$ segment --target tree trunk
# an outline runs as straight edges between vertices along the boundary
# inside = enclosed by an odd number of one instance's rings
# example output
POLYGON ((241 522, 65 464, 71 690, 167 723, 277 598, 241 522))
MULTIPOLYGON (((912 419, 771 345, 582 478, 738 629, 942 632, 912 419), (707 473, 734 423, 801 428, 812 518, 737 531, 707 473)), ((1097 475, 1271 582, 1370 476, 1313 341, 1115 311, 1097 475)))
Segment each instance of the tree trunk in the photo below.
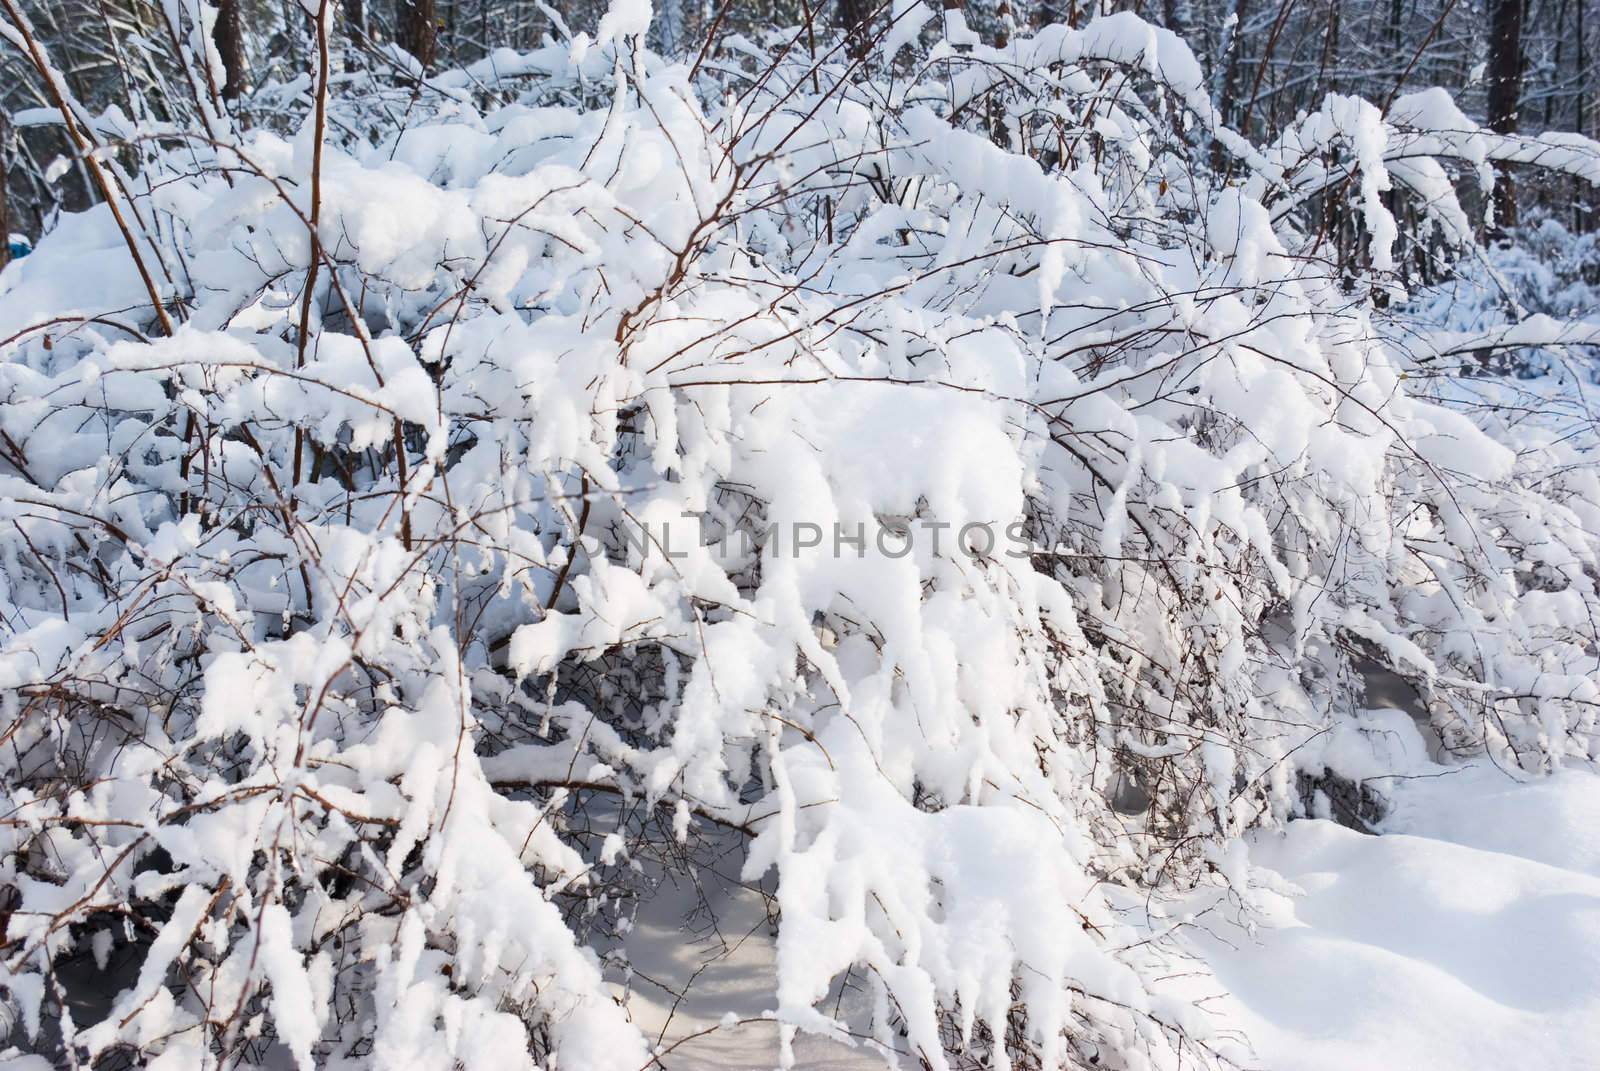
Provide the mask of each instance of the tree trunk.
POLYGON ((847 50, 852 58, 859 59, 864 57, 868 49, 870 38, 870 20, 874 7, 873 0, 837 0, 836 15, 838 23, 847 35, 847 50))
MULTIPOLYGON (((1224 32, 1221 49, 1223 55, 1219 79, 1216 85, 1215 97, 1218 119, 1225 125, 1232 125, 1239 72, 1244 24, 1248 14, 1248 0, 1236 0, 1233 13, 1233 20, 1224 32)), ((1212 143, 1212 162, 1214 167, 1221 170, 1227 167, 1227 158, 1220 142, 1212 143)))
POLYGON ((353 39, 357 41, 363 40, 367 35, 366 14, 363 0, 342 0, 342 5, 347 34, 353 39))
MULTIPOLYGON (((1575 129, 1578 134, 1588 136, 1587 98, 1588 82, 1588 63, 1585 36, 1586 31, 1584 14, 1585 0, 1580 0, 1577 6, 1576 47, 1577 51, 1578 79, 1576 90, 1576 102, 1575 129)), ((1575 215, 1575 225, 1582 233, 1591 230, 1593 225, 1593 214, 1590 207, 1591 192, 1585 183, 1574 180, 1576 208, 1575 215)))
POLYGON ((1330 0, 1317 81, 1311 102, 1312 107, 1318 107, 1329 92, 1337 92, 1335 78, 1339 61, 1341 0, 1330 0))
MULTIPOLYGON (((1542 127, 1547 130, 1552 129, 1553 125, 1554 107, 1557 96, 1553 86, 1559 86, 1562 80, 1562 62, 1563 58, 1564 30, 1567 14, 1567 0, 1561 0, 1555 16, 1555 40, 1551 71, 1552 89, 1546 94, 1542 127)), ((1580 12, 1579 16, 1580 26, 1582 17, 1580 12)))
POLYGON ((12 133, 8 116, 4 110, 0 108, 0 268, 4 267, 10 259, 10 237, 12 224, 9 206, 7 178, 10 164, 12 139, 12 133))
POLYGON ((1179 0, 1163 0, 1163 23, 1165 27, 1181 37, 1185 36, 1187 32, 1182 12, 1179 6, 1179 0))
POLYGON ((225 82, 221 89, 221 96, 227 100, 237 99, 245 88, 245 67, 240 0, 218 0, 213 36, 224 70, 225 82))
POLYGON ((1217 99, 1218 118, 1225 124, 1231 124, 1235 121, 1232 113, 1236 104, 1237 89, 1243 40, 1244 25, 1249 13, 1249 0, 1236 0, 1233 13, 1233 22, 1223 42, 1224 60, 1223 73, 1217 99))
POLYGON ((435 0, 402 0, 398 15, 397 44, 416 59, 424 69, 432 65, 435 58, 436 40, 436 17, 435 0))
MULTIPOLYGON (((1513 134, 1517 129, 1522 77, 1522 0, 1491 0, 1487 81, 1487 117, 1490 128, 1499 134, 1513 134)), ((1515 224, 1515 193, 1510 172, 1502 167, 1495 188, 1495 222, 1497 229, 1515 224)))
POLYGON ((1576 114, 1575 129, 1578 134, 1588 137, 1588 127, 1586 109, 1589 71, 1585 35, 1584 3, 1580 2, 1577 6, 1576 42, 1578 71, 1577 75, 1578 81, 1576 93, 1576 114))

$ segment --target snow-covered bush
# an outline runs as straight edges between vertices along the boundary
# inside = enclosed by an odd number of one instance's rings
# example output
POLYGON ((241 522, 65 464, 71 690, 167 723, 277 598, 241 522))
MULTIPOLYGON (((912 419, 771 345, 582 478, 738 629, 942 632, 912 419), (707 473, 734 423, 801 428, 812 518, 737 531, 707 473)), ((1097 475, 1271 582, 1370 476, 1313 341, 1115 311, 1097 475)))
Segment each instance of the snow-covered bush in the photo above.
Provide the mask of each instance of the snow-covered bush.
POLYGON ((1260 148, 1216 125, 1195 59, 1177 38, 1126 13, 1014 39, 1003 51, 917 39, 927 8, 896 3, 896 20, 863 64, 834 40, 737 40, 690 68, 640 50, 648 5, 622 4, 588 37, 407 85, 324 69, 297 114, 292 86, 259 91, 294 123, 190 130, 69 109, 110 201, 62 223, 0 278, 0 689, 6 990, 22 1038, 82 1065, 644 1069, 652 1052, 619 1007, 592 940, 622 930, 651 885, 635 858, 649 851, 692 873, 702 829, 744 837, 743 878, 770 884, 779 908, 777 1008, 785 1045, 802 1029, 852 1039, 910 1067, 1164 1067, 1228 1057, 1202 1011, 1163 992, 1161 943, 1138 940, 1118 910, 1127 891, 1246 881, 1239 833, 1301 809, 1303 775, 1324 776, 1372 664, 1412 682, 1445 749, 1542 770, 1596 749, 1599 489, 1591 433, 1499 418, 1426 375, 1394 339, 1395 199, 1413 195, 1451 243, 1472 241, 1451 177, 1492 180, 1492 160, 1535 160, 1592 178, 1600 156, 1587 141, 1487 136, 1434 93, 1377 106, 1340 97, 1260 148), (138 965, 87 1011, 84 957, 138 965), (1322 223, 1337 215, 1363 254, 1336 270, 1322 223), (828 999, 847 979, 871 995, 853 1018, 828 999))
POLYGON ((1600 343, 1600 248, 1595 233, 1573 233, 1554 219, 1544 216, 1462 259, 1449 278, 1418 293, 1403 313, 1407 333, 1427 332, 1420 355, 1429 362, 1449 362, 1454 370, 1482 370, 1529 379, 1553 376, 1570 381, 1595 381, 1600 372, 1596 357, 1600 343))

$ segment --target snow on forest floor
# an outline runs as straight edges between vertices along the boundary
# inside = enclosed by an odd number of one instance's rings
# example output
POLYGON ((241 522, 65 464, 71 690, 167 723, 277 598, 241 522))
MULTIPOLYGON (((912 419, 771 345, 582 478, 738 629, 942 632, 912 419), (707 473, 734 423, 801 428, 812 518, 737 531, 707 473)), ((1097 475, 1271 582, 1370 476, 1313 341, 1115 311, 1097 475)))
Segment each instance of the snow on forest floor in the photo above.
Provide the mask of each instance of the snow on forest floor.
MULTIPOLYGON (((1183 983, 1190 997, 1203 997, 1224 1038, 1242 1030, 1254 1051, 1231 1050, 1243 1066, 1288 1071, 1501 1071, 1508 1068, 1592 1069, 1600 1058, 1600 775, 1574 770, 1526 783, 1485 764, 1447 769, 1430 763, 1407 719, 1387 722, 1417 761, 1393 789, 1394 805, 1377 837, 1327 821, 1307 820, 1252 838, 1250 856, 1258 889, 1251 934, 1215 893, 1199 894, 1185 906, 1198 916, 1183 941, 1207 966, 1183 983)), ((628 1003, 632 1017, 672 1050, 661 1057, 667 1071, 744 1071, 777 1065, 777 1029, 770 1021, 720 1025, 724 1019, 753 1020, 772 1007, 773 943, 762 897, 731 882, 654 903, 628 942, 636 973, 628 1003)), ((885 1066, 873 1053, 829 1040, 803 1037, 796 1043, 797 1066, 808 1071, 861 1071, 885 1066)))
POLYGON ((1518 784, 1497 769, 1474 768, 1404 784, 1383 836, 1368 836, 1327 821, 1294 822, 1285 833, 1259 835, 1252 844, 1251 863, 1274 871, 1300 892, 1275 896, 1252 941, 1243 933, 1220 933, 1196 942, 1229 997, 1226 1009, 1253 1042, 1258 1066, 1286 1071, 1418 1069, 1594 1068, 1600 1056, 1600 776, 1572 771, 1533 784, 1518 784))
MULTIPOLYGON (((738 858, 730 853, 725 866, 704 872, 698 890, 685 884, 670 895, 658 894, 647 902, 627 943, 633 978, 627 1000, 630 1017, 659 1048, 662 1069, 669 1071, 751 1071, 778 1066, 778 1026, 763 1015, 775 1006, 776 953, 773 928, 763 896, 736 881, 738 858)), ((819 1037, 800 1035, 794 1045, 797 1065, 809 1071, 876 1071, 886 1066, 882 1058, 861 1047, 819 1037)))

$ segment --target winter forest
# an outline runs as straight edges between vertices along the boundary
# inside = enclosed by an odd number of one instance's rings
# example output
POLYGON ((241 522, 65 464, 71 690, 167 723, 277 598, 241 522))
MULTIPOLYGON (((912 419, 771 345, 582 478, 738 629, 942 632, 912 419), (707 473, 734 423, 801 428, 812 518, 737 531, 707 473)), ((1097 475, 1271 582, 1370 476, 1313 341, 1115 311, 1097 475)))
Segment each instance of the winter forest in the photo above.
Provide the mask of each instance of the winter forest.
POLYGON ((0 552, 0 1071, 150 1068, 162 1071, 1052 1071, 1493 1071, 1600 1067, 1600 151, 1600 5, 1587 0, 37 0, 0 0, 0 552))

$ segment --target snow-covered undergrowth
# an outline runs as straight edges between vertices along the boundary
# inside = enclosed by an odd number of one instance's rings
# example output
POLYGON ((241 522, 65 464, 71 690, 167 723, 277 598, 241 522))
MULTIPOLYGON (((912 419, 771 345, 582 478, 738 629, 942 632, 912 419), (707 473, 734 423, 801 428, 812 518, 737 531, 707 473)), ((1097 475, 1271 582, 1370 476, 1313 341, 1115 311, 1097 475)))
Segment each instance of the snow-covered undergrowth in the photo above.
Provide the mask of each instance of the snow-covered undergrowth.
POLYGON ((1550 378, 1568 394, 1592 389, 1600 376, 1600 246, 1594 233, 1572 233, 1555 220, 1541 217, 1462 259, 1448 278, 1421 291, 1406 307, 1398 325, 1396 342, 1424 364, 1443 363, 1455 371, 1465 365, 1522 380, 1550 378))
MULTIPOLYGON (((1177 953, 1167 980, 1212 1016, 1214 1044, 1241 1067, 1289 1071, 1486 1071, 1531 1066, 1561 1071, 1589 1071, 1600 1042, 1600 845, 1593 817, 1600 805, 1600 778, 1584 770, 1525 781, 1484 763, 1440 765, 1426 759, 1426 744, 1405 714, 1392 710, 1363 714, 1367 748, 1382 740, 1383 786, 1392 806, 1375 838, 1326 820, 1304 820, 1250 837, 1251 874, 1244 899, 1227 889, 1203 888, 1180 900, 1155 904, 1133 897, 1125 915, 1152 934, 1166 934, 1177 953)), ((746 1071, 775 1065, 778 1049, 774 1024, 759 1017, 772 1000, 773 946, 760 894, 711 878, 693 895, 660 895, 643 911, 627 945, 636 973, 627 997, 631 1016, 666 1049, 661 1062, 671 1071, 746 1071)), ((810 1071, 869 1071, 883 1064, 872 1055, 826 1039, 802 1038, 796 1064, 810 1071)), ((836 1005, 844 1015, 858 1010, 846 992, 836 1005)))
POLYGON ((203 106, 191 130, 122 112, 74 120, 113 201, 63 223, 0 277, 0 691, 6 999, 30 1047, 153 1066, 644 1069, 654 1043, 618 1002, 618 940, 666 879, 730 865, 770 888, 777 927, 772 1015, 788 1062, 800 1031, 931 1068, 1167 1067, 1226 1058, 1212 1015, 1162 985, 1173 952, 1118 909, 1126 897, 1249 886, 1245 833, 1308 810, 1382 808, 1348 777, 1363 680, 1383 671, 1415 690, 1441 752, 1540 772, 1594 755, 1600 489, 1589 428, 1507 418, 1430 375, 1391 341, 1396 197, 1417 197, 1430 229, 1471 242, 1450 176, 1489 181, 1494 160, 1532 161, 1594 179, 1600 150, 1581 139, 1489 136, 1433 91, 1376 106, 1339 96, 1264 147, 1215 126, 1196 60, 1174 36, 1124 13, 987 48, 914 41, 923 4, 894 4, 897 29, 866 60, 793 32, 712 52, 691 70, 635 48, 640 5, 623 5, 588 38, 446 74, 417 90, 357 71, 258 92, 306 121, 244 130, 203 106), (1326 220, 1362 236, 1349 263, 1330 260, 1326 220))

